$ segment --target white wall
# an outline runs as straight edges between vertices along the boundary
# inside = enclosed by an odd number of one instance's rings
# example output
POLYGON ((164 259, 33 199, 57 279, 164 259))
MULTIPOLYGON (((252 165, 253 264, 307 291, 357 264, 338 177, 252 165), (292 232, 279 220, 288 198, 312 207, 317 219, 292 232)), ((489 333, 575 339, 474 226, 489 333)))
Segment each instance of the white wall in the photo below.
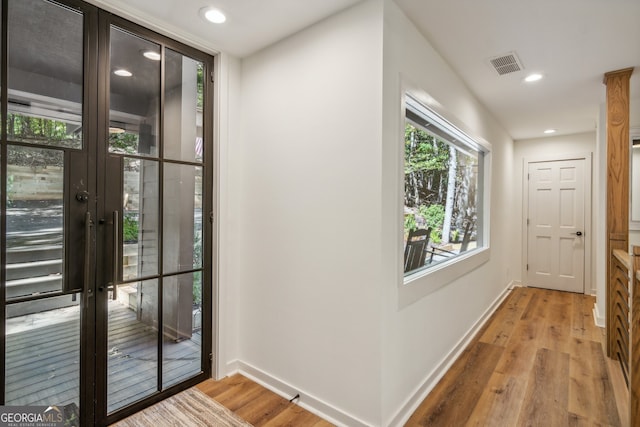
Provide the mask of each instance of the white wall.
POLYGON ((216 57, 215 72, 216 76, 214 137, 216 150, 214 154, 214 174, 216 181, 215 225, 217 246, 214 255, 214 279, 218 284, 217 295, 214 295, 214 310, 213 351, 215 355, 213 373, 216 378, 222 378, 235 370, 236 366, 230 366, 229 361, 237 360, 239 348, 238 311, 238 284, 235 272, 242 268, 242 258, 237 256, 241 251, 234 231, 241 228, 238 218, 237 209, 238 204, 236 192, 231 190, 238 186, 239 174, 235 172, 242 167, 242 158, 235 143, 238 139, 240 110, 240 60, 227 54, 221 54, 216 57))
POLYGON ((242 61, 240 138, 233 143, 235 157, 230 190, 235 223, 231 237, 237 242, 233 256, 239 260, 230 275, 238 287, 239 347, 237 366, 271 384, 279 384, 302 395, 300 403, 324 404, 347 415, 345 424, 380 424, 380 257, 381 201, 382 5, 378 0, 365 2, 306 29, 242 61))
MULTIPOLYGON (((514 219, 522 225, 524 197, 524 162, 539 159, 545 159, 564 158, 568 156, 581 155, 594 153, 596 149, 596 131, 586 133, 548 137, 524 140, 515 141, 513 178, 515 189, 514 205, 512 212, 514 219)), ((523 258, 515 261, 513 265, 516 280, 522 281, 523 269, 523 258)), ((514 243, 522 252, 523 242, 523 229, 513 237, 514 243)), ((586 274, 593 276, 591 260, 585 260, 586 274)), ((595 233, 588 229, 584 234, 593 242, 595 233)), ((584 291, 595 295, 595 285, 591 285, 584 291)), ((597 205, 592 203, 591 212, 592 218, 597 205)), ((587 283, 594 283, 589 276, 587 283)))
MULTIPOLYGON (((512 242, 515 226, 512 220, 513 193, 512 189, 513 141, 469 91, 455 73, 416 29, 393 1, 387 0, 385 5, 384 50, 384 104, 382 174, 382 279, 381 305, 383 310, 382 335, 382 425, 397 425, 406 420, 414 406, 434 384, 435 379, 452 353, 458 350, 460 342, 492 303, 507 287, 515 271, 510 271, 511 253, 520 251, 512 242), (402 213, 403 175, 402 168, 404 119, 401 101, 402 89, 408 87, 426 92, 447 113, 447 118, 473 135, 484 139, 492 144, 491 191, 491 253, 489 262, 405 307, 398 303, 404 290, 402 282, 402 213)), ((425 286, 429 279, 425 278, 406 286, 425 286)))
POLYGON ((236 256, 243 260, 231 273, 238 285, 239 359, 230 363, 270 384, 301 392, 306 401, 344 414, 343 424, 390 425, 407 417, 447 358, 510 282, 511 237, 515 228, 509 211, 513 202, 510 175, 513 164, 513 142, 391 0, 368 0, 241 61, 241 134, 234 151, 243 160, 232 173, 231 197, 237 229, 232 233, 237 242, 236 256), (410 83, 429 93, 450 113, 449 119, 492 144, 491 257, 487 263, 409 306, 399 306, 402 277, 402 201, 403 182, 401 170, 403 116, 401 102, 402 86, 410 83))

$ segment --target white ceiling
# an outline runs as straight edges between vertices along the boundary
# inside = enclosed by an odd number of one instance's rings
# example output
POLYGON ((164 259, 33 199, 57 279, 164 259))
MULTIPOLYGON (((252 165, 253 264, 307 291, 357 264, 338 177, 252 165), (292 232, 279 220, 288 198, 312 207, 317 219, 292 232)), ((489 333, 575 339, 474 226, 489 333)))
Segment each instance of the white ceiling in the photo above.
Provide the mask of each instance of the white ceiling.
POLYGON ((542 137, 546 128, 556 128, 559 134, 569 134, 594 130, 598 113, 598 105, 605 101, 605 87, 602 82, 604 73, 629 67, 636 67, 631 83, 632 97, 640 100, 640 0, 537 0, 533 1, 513 0, 395 0, 425 36, 515 139, 542 137), (515 51, 523 64, 524 71, 499 76, 488 64, 487 59, 515 51), (522 80, 530 71, 545 74, 544 79, 534 84, 524 84, 522 80))
MULTIPOLYGON (((605 88, 602 83, 604 72, 630 67, 636 67, 631 83, 632 99, 640 99, 640 0, 395 0, 425 36, 466 83, 470 89, 516 140, 543 136, 543 129, 554 128, 562 135, 595 130, 599 105, 605 100, 605 88), (515 51, 524 66, 524 70, 500 76, 489 66, 488 59, 515 51), (525 85, 522 80, 529 72, 541 72, 546 78, 535 84, 525 85)), ((136 18, 143 16, 148 26, 170 33, 201 48, 217 49, 240 57, 246 56, 360 1, 351 0, 89 0, 103 8, 123 11, 136 18), (212 4, 227 13, 228 21, 222 25, 208 24, 198 18, 198 10, 212 4)))
POLYGON ((163 33, 168 33, 203 48, 232 54, 239 57, 244 57, 356 3, 361 0, 85 0, 104 9, 117 12, 120 16, 129 17, 163 33), (226 13, 227 21, 221 25, 211 24, 200 18, 199 11, 203 8, 213 6, 226 13))

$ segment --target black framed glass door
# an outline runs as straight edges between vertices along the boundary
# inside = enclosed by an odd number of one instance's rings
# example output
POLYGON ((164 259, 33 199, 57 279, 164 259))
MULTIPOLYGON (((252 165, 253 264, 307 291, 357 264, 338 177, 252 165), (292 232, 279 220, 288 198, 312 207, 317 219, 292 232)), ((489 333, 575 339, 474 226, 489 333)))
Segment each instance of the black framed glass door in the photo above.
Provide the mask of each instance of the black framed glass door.
POLYGON ((100 94, 99 111, 100 129, 109 133, 99 138, 98 152, 104 153, 99 164, 98 187, 104 196, 98 203, 98 215, 104 224, 98 224, 98 258, 109 261, 98 265, 98 306, 98 329, 107 336, 98 335, 99 355, 106 355, 106 414, 109 422, 136 410, 135 402, 160 397, 168 390, 194 383, 193 379, 209 376, 210 330, 202 325, 211 325, 210 310, 202 301, 210 301, 210 269, 204 259, 210 259, 209 214, 211 207, 211 170, 206 159, 203 141, 211 139, 211 127, 204 120, 204 111, 211 111, 205 91, 211 82, 205 79, 212 69, 211 57, 161 38, 124 20, 103 13, 100 17, 100 78, 108 83, 100 94))
POLYGON ((212 115, 211 78, 214 58, 78 1, 3 0, 2 121, 2 143, 0 151, 2 264, 0 293, 2 317, 2 404, 57 406, 78 425, 106 425, 210 376, 211 340, 211 273, 212 151, 212 115))

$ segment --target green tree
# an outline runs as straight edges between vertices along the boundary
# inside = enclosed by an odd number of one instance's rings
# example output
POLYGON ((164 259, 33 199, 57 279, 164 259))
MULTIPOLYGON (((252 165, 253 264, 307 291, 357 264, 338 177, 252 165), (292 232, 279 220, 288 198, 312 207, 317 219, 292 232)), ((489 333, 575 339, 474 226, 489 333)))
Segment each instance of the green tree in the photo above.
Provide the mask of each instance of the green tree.
POLYGON ((9 113, 7 116, 7 132, 10 139, 25 141, 37 141, 38 143, 64 146, 77 147, 81 140, 81 132, 71 132, 67 123, 60 121, 42 118, 26 116, 16 113, 9 113))
POLYGON ((198 110, 202 111, 203 107, 204 84, 204 65, 199 62, 197 66, 197 106, 198 110))
POLYGON ((423 224, 432 228, 431 238, 432 242, 440 242, 442 235, 442 223, 444 219, 444 209, 443 204, 446 199, 450 153, 450 148, 449 144, 429 133, 407 122, 405 128, 405 161, 404 165, 405 181, 405 206, 414 212, 413 216, 409 213, 405 218, 405 234, 423 224), (440 210, 442 210, 442 219, 437 219, 440 210))
POLYGON ((405 129, 405 206, 416 207, 426 202, 443 202, 445 195, 442 190, 443 179, 446 180, 449 157, 449 147, 445 142, 422 130, 415 127, 411 123, 407 123, 405 129))

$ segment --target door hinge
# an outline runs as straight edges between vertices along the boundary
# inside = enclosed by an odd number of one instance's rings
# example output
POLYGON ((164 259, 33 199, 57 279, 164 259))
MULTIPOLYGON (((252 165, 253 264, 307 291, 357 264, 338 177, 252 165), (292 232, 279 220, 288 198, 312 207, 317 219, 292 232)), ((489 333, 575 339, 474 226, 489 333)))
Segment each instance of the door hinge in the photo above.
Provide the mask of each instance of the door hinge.
POLYGON ((530 175, 528 172, 527 176, 527 180, 530 180, 530 175))
POLYGON ((209 361, 212 362, 213 360, 213 353, 210 353, 209 356, 209 361))
POLYGON ((214 80, 215 82, 214 77, 214 72, 210 72, 210 80, 213 84, 214 80))
POLYGON ((212 225, 214 222, 214 213, 212 212, 210 212, 209 216, 209 220, 212 225))
POLYGON ((529 270, 529 266, 527 263, 526 268, 527 272, 529 270))
POLYGON ((530 223, 530 221, 528 217, 527 220, 527 227, 530 223))

